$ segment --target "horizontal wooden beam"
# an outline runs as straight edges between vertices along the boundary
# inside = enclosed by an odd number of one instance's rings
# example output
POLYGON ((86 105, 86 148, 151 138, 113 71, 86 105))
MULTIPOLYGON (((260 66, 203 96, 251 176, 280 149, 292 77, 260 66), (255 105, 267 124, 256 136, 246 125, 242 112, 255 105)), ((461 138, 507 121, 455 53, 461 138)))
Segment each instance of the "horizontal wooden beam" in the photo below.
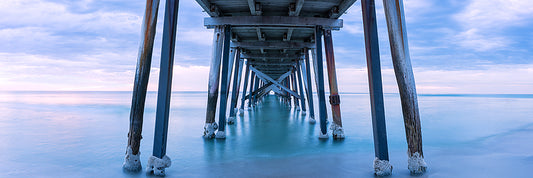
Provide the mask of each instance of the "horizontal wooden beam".
POLYGON ((239 47, 249 49, 298 49, 307 48, 312 49, 310 48, 315 48, 315 43, 309 42, 300 42, 280 41, 276 42, 264 41, 260 41, 256 42, 233 42, 230 47, 239 47))
POLYGON ((263 27, 261 26, 275 26, 298 27, 310 27, 321 26, 326 29, 338 30, 343 27, 343 19, 337 19, 314 17, 285 16, 231 16, 229 17, 209 17, 204 19, 204 26, 210 29, 219 26, 223 25, 242 26, 263 27))
POLYGON ((303 57, 300 55, 281 54, 242 54, 241 57, 242 58, 248 59, 253 58, 257 58, 274 59, 299 59, 303 57))

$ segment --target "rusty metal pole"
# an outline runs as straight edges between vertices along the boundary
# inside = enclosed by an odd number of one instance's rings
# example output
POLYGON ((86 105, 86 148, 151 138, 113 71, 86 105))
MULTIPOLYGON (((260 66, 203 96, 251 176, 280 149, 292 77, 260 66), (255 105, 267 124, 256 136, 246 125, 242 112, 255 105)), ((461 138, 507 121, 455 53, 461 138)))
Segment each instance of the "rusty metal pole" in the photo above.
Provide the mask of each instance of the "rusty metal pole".
POLYGON ((149 158, 147 166, 149 171, 156 175, 165 175, 165 168, 169 167, 171 164, 170 158, 166 154, 167 138, 170 106, 172 77, 174 58, 176 35, 178 19, 179 0, 167 0, 165 7, 165 14, 163 32, 160 69, 156 114, 153 150, 153 156, 149 158), (158 164, 155 162, 161 162, 165 164, 158 164))
POLYGON ((230 49, 231 27, 230 25, 225 25, 223 35, 224 33, 223 42, 222 62, 221 71, 222 69, 221 76, 221 89, 220 93, 221 93, 219 105, 220 108, 219 113, 219 126, 218 130, 216 134, 216 138, 225 138, 226 115, 227 108, 228 92, 228 76, 231 71, 229 64, 230 49))
POLYGON ((248 109, 251 110, 252 102, 252 95, 254 88, 254 84, 256 83, 254 83, 256 78, 255 76, 255 72, 252 71, 250 77, 250 87, 248 101, 248 109))
POLYGON ((154 40, 156 29, 159 1, 160 0, 147 0, 146 5, 145 14, 143 20, 141 36, 142 41, 140 45, 135 76, 132 99, 132 102, 130 114, 130 123, 128 135, 128 144, 125 159, 123 166, 124 169, 130 171, 140 171, 142 168, 140 161, 140 151, 139 153, 140 142, 142 138, 142 130, 144 109, 147 89, 149 78, 154 40))
POLYGON ((247 60, 246 62, 246 66, 244 78, 244 83, 242 95, 241 101, 240 112, 241 115, 244 114, 244 107, 246 99, 246 95, 247 91, 248 81, 252 79, 251 78, 249 74, 250 72, 249 68, 249 64, 247 60))
POLYGON ((317 91, 319 104, 319 108, 320 128, 321 132, 319 136, 320 139, 328 138, 327 129, 327 112, 325 99, 324 80, 323 67, 322 44, 322 33, 323 31, 321 26, 316 26, 315 28, 316 60, 316 65, 317 87, 317 91))
POLYGON ((392 167, 389 163, 385 116, 383 96, 380 61, 379 43, 375 11, 375 7, 374 0, 362 0, 361 2, 363 19, 366 53, 367 64, 369 83, 373 131, 375 154, 374 166, 375 174, 380 176, 389 175, 392 173, 392 167))
POLYGON ((300 68, 300 61, 302 60, 298 60, 296 64, 296 75, 297 79, 296 79, 298 83, 299 93, 301 95, 300 106, 301 104, 302 114, 306 114, 306 109, 304 91, 304 86, 302 84, 302 76, 300 68))
POLYGON ((408 157, 409 155, 408 168, 412 174, 420 174, 425 172, 427 168, 424 158, 422 147, 422 139, 420 119, 418 105, 415 81, 412 69, 408 45, 406 25, 403 10, 403 4, 402 0, 383 0, 384 7, 387 23, 390 46, 394 69, 398 86, 401 99, 402 108, 407 141, 408 145, 408 157))
POLYGON ((310 116, 310 120, 308 121, 312 124, 316 123, 315 116, 314 108, 313 95, 312 85, 311 78, 311 74, 309 58, 309 51, 306 47, 304 50, 305 51, 304 56, 305 68, 302 66, 305 70, 306 90, 308 101, 310 116))
POLYGON ((240 88, 241 78, 241 74, 243 66, 243 61, 240 57, 240 48, 236 48, 236 54, 235 63, 236 63, 233 81, 232 95, 230 105, 230 115, 228 119, 228 124, 233 124, 235 121, 236 114, 238 110, 237 106, 238 96, 240 88))
POLYGON ((342 125, 341 115, 340 108, 340 97, 338 93, 337 81, 336 74, 335 62, 332 38, 331 30, 326 28, 324 35, 324 42, 326 57, 326 61, 328 74, 330 93, 329 99, 331 106, 333 120, 333 124, 331 124, 332 135, 334 139, 344 139, 344 131, 342 125))
POLYGON ((204 138, 215 138, 215 131, 219 128, 215 121, 217 101, 218 99, 220 75, 220 66, 222 50, 223 41, 222 30, 223 26, 217 26, 214 31, 213 41, 213 45, 212 58, 209 75, 208 94, 207 106, 206 117, 206 123, 204 127, 204 138))

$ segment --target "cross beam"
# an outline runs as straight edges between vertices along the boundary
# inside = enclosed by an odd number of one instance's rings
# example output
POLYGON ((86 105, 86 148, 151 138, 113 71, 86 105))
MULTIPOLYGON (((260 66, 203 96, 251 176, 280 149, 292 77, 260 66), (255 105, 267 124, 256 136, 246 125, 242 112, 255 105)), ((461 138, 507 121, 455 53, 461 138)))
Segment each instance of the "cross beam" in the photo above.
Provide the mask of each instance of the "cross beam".
POLYGON ((239 47, 249 49, 292 49, 311 48, 315 48, 315 44, 311 42, 295 42, 285 41, 273 42, 263 41, 259 41, 257 42, 235 42, 231 43, 232 47, 239 47))
POLYGON ((260 27, 263 26, 274 26, 297 27, 305 27, 312 28, 316 26, 321 26, 326 29, 339 30, 343 27, 343 19, 336 19, 316 17, 285 16, 228 16, 226 17, 209 17, 204 19, 204 24, 209 30, 217 26, 225 25, 240 26, 260 27))
POLYGON ((240 58, 244 58, 248 59, 253 58, 258 58, 263 59, 261 58, 270 59, 297 59, 301 58, 301 55, 297 55, 281 54, 244 54, 240 56, 242 57, 240 58))
MULTIPOLYGON (((269 76, 263 73, 257 69, 251 66, 250 65, 250 69, 255 72, 256 76, 260 78, 265 81, 268 81, 278 86, 282 89, 286 91, 290 94, 294 96, 299 99, 301 99, 301 97, 295 92, 291 90, 287 87, 281 84, 277 81, 273 79, 269 76)), ((280 78, 284 78, 291 74, 292 71, 289 71, 281 76, 280 78)))

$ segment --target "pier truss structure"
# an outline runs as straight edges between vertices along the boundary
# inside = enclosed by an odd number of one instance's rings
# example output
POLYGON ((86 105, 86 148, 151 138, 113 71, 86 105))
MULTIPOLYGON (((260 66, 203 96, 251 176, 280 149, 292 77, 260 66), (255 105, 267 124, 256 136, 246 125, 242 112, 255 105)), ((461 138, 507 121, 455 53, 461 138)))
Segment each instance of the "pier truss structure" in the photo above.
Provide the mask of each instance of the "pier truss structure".
MULTIPOLYGON (((345 139, 341 116, 340 99, 337 82, 332 32, 342 29, 343 22, 340 18, 357 0, 195 0, 209 16, 203 22, 205 27, 214 31, 212 53, 208 85, 208 95, 204 133, 206 139, 216 138, 225 139, 225 125, 235 123, 237 114, 245 112, 245 105, 249 109, 259 104, 262 98, 272 92, 281 97, 280 102, 293 106, 303 114, 309 114, 309 123, 314 124, 318 118, 320 126, 319 138, 326 140, 329 136, 327 127, 329 123, 332 139, 345 139), (324 59, 330 93, 326 100, 324 70, 324 59), (331 108, 331 124, 328 120, 327 100, 331 108), (318 94, 318 103, 313 102, 313 92, 318 94), (316 112, 314 104, 319 104, 316 112), (317 91, 313 91, 313 82, 317 91)), ((401 98, 409 156, 408 166, 412 174, 424 173, 427 167, 423 159, 421 130, 416 89, 409 54, 402 0, 383 0, 394 68, 401 98)), ((374 0, 362 0, 361 4, 364 30, 375 153, 374 167, 376 175, 390 175, 393 168, 389 163, 378 40, 374 0)), ((179 0, 166 0, 158 94, 153 152, 146 169, 157 175, 164 175, 165 168, 170 166, 170 159, 166 154, 166 148, 174 53, 176 37, 179 0)), ((147 0, 146 9, 142 27, 142 39, 139 51, 132 101, 128 139, 128 144, 124 166, 125 170, 136 171, 141 169, 139 154, 144 108, 156 26, 159 0, 147 0)))

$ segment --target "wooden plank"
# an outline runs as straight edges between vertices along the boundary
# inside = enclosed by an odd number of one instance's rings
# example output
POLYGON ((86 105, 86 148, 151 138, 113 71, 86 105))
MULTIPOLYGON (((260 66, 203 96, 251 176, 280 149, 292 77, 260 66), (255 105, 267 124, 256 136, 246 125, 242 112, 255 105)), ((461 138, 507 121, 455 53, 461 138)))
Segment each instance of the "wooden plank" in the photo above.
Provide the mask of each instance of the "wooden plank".
POLYGON ((230 17, 209 17, 204 19, 204 25, 209 29, 222 25, 243 26, 261 27, 262 26, 275 26, 298 27, 307 27, 322 26, 327 29, 338 30, 343 27, 343 19, 335 19, 315 17, 301 17, 279 16, 232 16, 230 17))

